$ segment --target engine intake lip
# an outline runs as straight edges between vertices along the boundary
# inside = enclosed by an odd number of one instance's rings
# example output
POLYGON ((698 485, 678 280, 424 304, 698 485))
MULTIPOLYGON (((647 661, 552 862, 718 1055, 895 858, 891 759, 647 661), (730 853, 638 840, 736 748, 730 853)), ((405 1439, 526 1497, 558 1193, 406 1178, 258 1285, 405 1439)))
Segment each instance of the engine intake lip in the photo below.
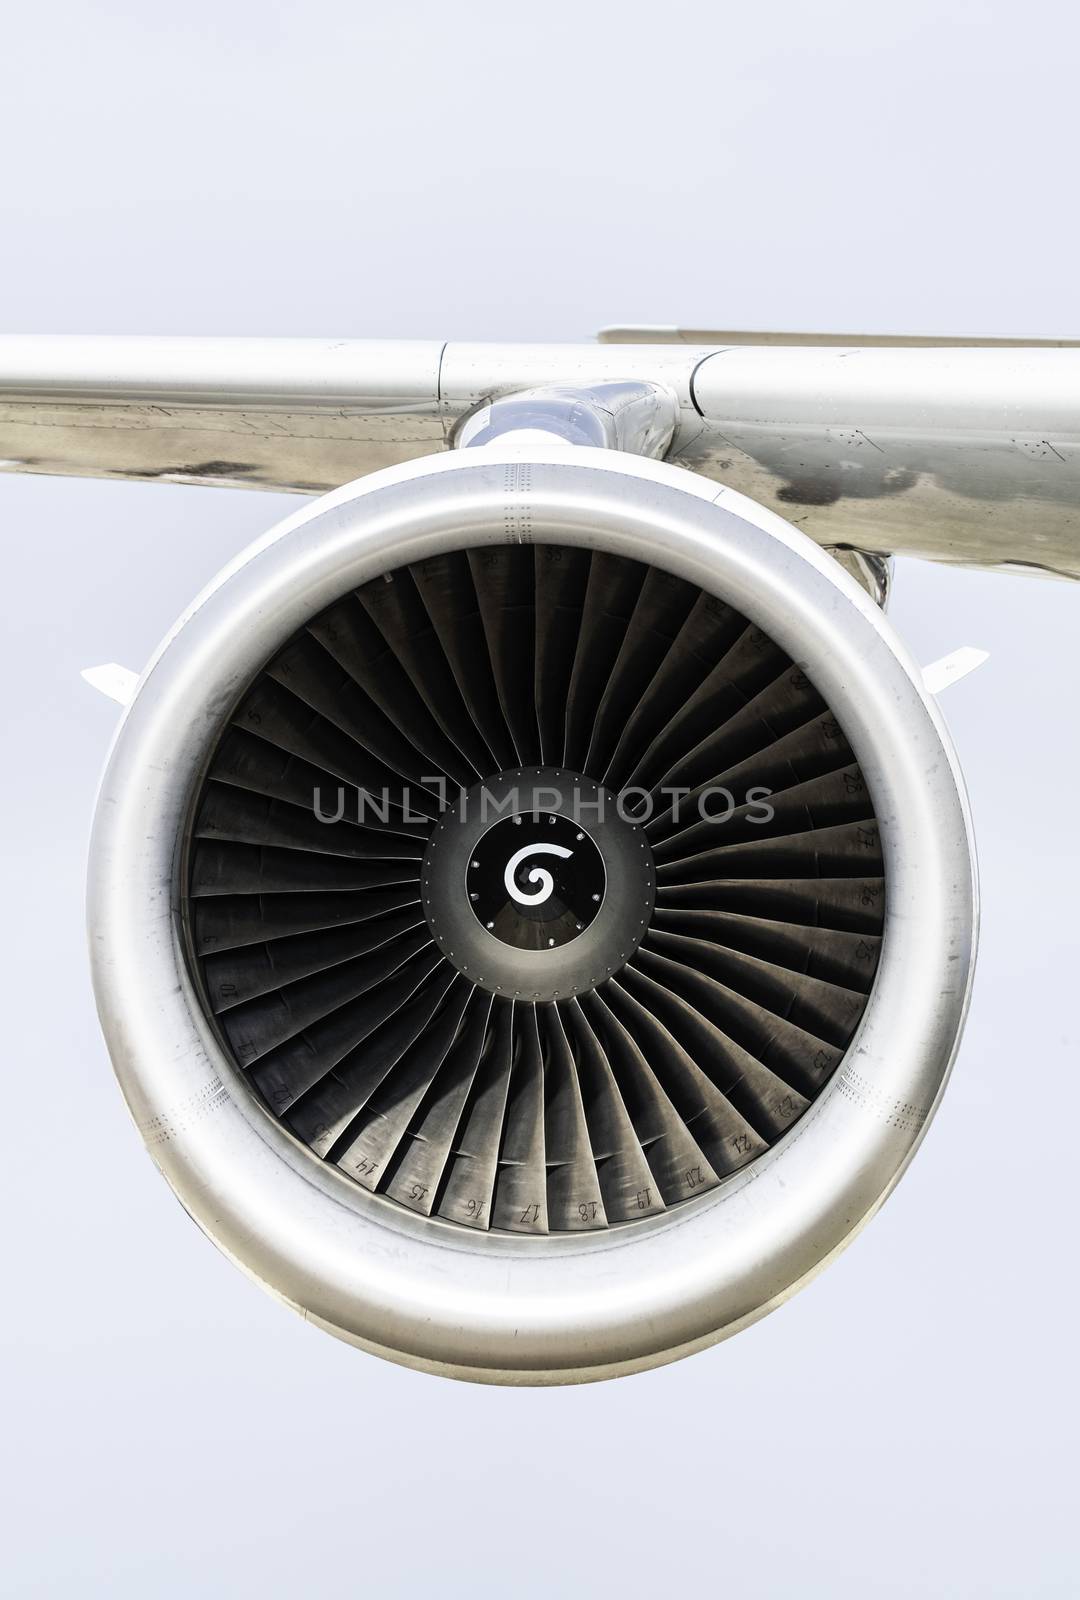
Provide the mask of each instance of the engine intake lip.
POLYGON ((229 567, 186 613, 151 662, 119 730, 102 784, 91 849, 88 916, 97 1004, 118 1077, 144 1141, 187 1209, 224 1251, 275 1294, 339 1336, 406 1364, 463 1377, 512 1383, 581 1381, 656 1366, 731 1333, 781 1302, 838 1251, 885 1199, 917 1147, 947 1078, 968 1003, 978 907, 968 812, 948 737, 914 667, 875 607, 808 539, 751 502, 671 466, 593 451, 492 447, 384 471, 305 506, 229 567), (881 828, 888 892, 883 953, 872 996, 845 1062, 803 1119, 753 1166, 675 1217, 556 1242, 470 1235, 388 1205, 317 1162, 246 1093, 202 1013, 179 934, 180 854, 194 792, 231 707, 274 649, 346 588, 444 550, 509 540, 603 547, 668 570, 719 595, 764 629, 809 673, 840 719, 868 782, 881 828))

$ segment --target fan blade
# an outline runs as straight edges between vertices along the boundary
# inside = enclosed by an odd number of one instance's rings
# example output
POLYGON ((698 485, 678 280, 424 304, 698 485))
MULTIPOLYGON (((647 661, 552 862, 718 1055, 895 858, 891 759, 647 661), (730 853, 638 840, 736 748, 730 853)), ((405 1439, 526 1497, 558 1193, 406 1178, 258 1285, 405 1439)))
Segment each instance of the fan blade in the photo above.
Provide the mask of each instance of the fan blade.
POLYGON ((764 688, 791 668, 789 660, 762 631, 749 626, 683 704, 673 709, 666 723, 634 764, 628 781, 631 786, 655 787, 701 743, 754 699, 764 688))
POLYGON ((636 705, 632 709, 619 739, 604 781, 617 787, 627 782, 635 765, 672 717, 680 710, 747 629, 746 619, 718 598, 701 592, 673 642, 636 705))
POLYGON ((423 853, 423 842, 404 835, 370 830, 345 822, 323 821, 318 815, 291 804, 210 782, 206 786, 192 827, 196 837, 366 861, 419 863, 423 853))
POLYGON ((422 786, 410 785, 331 723, 270 678, 263 677, 249 693, 232 718, 236 726, 252 732, 281 749, 327 771, 370 798, 367 805, 377 814, 388 806, 411 816, 414 823, 420 818, 438 818, 441 800, 422 786))
POLYGON ((535 652, 534 675, 536 711, 543 764, 550 766, 560 764, 563 758, 568 691, 579 638, 591 559, 588 550, 543 544, 534 547, 535 573, 535 652))
POLYGON ((238 1060, 246 1066, 349 1003, 371 992, 433 944, 426 924, 370 952, 249 1000, 221 1014, 220 1023, 238 1060))
POLYGON ((737 1169, 767 1148, 767 1144, 653 1013, 649 1011, 615 979, 605 986, 603 997, 637 1043, 662 1080, 669 1097, 718 1175, 723 1176, 737 1169))
POLYGON ((700 819, 684 822, 677 831, 655 841, 653 849, 658 867, 687 860, 760 838, 787 837, 800 832, 811 833, 846 823, 872 820, 874 813, 867 786, 858 767, 851 765, 741 805, 733 805, 734 796, 721 790, 720 810, 709 810, 705 818, 701 818, 702 807, 695 807, 700 819), (766 809, 771 815, 760 815, 766 809))
POLYGON ((425 925, 422 913, 419 906, 370 921, 295 935, 208 956, 204 962, 204 976, 213 1011, 218 1013, 255 998, 389 945, 402 935, 425 925))
POLYGON ((775 877, 784 879, 881 876, 882 860, 877 822, 869 820, 811 829, 780 837, 767 836, 736 843, 689 857, 657 864, 657 888, 731 878, 775 877))
POLYGON ((393 1071, 377 1088, 348 1132, 348 1141, 337 1157, 337 1164, 366 1188, 374 1190, 381 1184, 416 1111, 459 1036, 463 1017, 476 991, 461 978, 452 984, 436 1016, 396 1063, 393 1071))
POLYGON ((598 1038, 613 1071, 640 1145, 666 1204, 671 1205, 714 1187, 718 1181, 716 1172, 662 1086, 646 1057, 599 992, 583 998, 580 1005, 598 1038))
POLYGON ((537 1009, 542 1021, 540 1031, 544 1049, 545 1117, 545 1140, 548 1169, 548 1207, 550 1227, 564 1232, 606 1227, 608 1223, 587 1124, 576 1066, 557 1005, 549 1004, 537 1009))
POLYGON ((513 1232, 548 1233, 548 1219, 544 1127, 544 1090, 543 1067, 535 1006, 525 1005, 514 1008, 514 1058, 508 1096, 502 1145, 499 1155, 492 1206, 491 1227, 513 1232))
POLYGON ((519 763, 535 763, 539 757, 539 737, 534 698, 535 604, 534 556, 530 546, 502 545, 467 551, 491 666, 505 722, 511 734, 519 763))
POLYGON ((651 977, 680 998, 790 1087, 810 1096, 818 1092, 843 1057, 843 1051, 820 1032, 811 1030, 717 980, 665 955, 642 949, 636 954, 633 969, 651 977))
POLYGON ((463 700, 492 755, 497 769, 516 765, 516 751, 504 717, 489 658, 487 642, 467 553, 460 551, 426 559, 410 568, 416 587, 446 657, 463 700))
POLYGON ((381 761, 391 771, 411 783, 431 786, 431 774, 459 787, 469 787, 474 774, 449 740, 427 739, 426 743, 435 747, 429 752, 417 748, 314 635, 307 631, 290 642, 268 665, 266 674, 381 761))
POLYGON ((624 1221, 665 1210, 664 1200, 640 1145, 606 1053, 576 1000, 560 1008, 563 1024, 575 1058, 592 1149, 608 1222, 624 1221))
POLYGON ((201 840, 193 849, 191 859, 190 894, 195 897, 214 895, 254 895, 269 893, 378 889, 405 883, 415 886, 415 898, 419 899, 419 864, 414 861, 355 861, 319 855, 314 852, 201 840))
POLYGON ((884 905, 884 880, 879 876, 819 877, 816 851, 808 857, 812 871, 806 877, 742 878, 734 874, 729 878, 657 885, 657 908, 661 914, 682 910, 729 912, 752 919, 769 918, 809 927, 821 927, 872 935, 880 929, 884 905))
POLYGON ((249 1070, 250 1079, 268 1104, 281 1115, 409 1001, 411 997, 444 961, 440 955, 424 952, 375 989, 339 1007, 257 1060, 249 1070))
MULTIPOLYGON (((728 772, 740 773, 749 767, 753 784, 767 784, 765 753, 774 749, 791 735, 799 735, 806 725, 822 715, 824 702, 802 672, 794 668, 775 679, 718 727, 711 731, 663 775, 661 788, 689 790, 691 800, 704 788, 719 783, 728 772)), ((846 747, 834 718, 827 720, 836 736, 834 765, 841 765, 846 747)))
POLYGON ((493 1007, 493 996, 476 990, 463 1026, 443 1066, 431 1086, 394 1157, 388 1174, 385 1193, 405 1206, 426 1216, 432 1212, 441 1180, 449 1162, 451 1147, 474 1083, 489 1033, 489 1023, 493 1007))
POLYGON ((372 1095, 388 1078, 407 1051, 430 1025, 449 992, 457 986, 468 992, 468 985, 446 962, 408 997, 408 1001, 317 1083, 290 1112, 287 1120, 292 1129, 317 1154, 333 1160, 357 1177, 362 1175, 345 1157, 358 1130, 357 1122, 372 1095))
POLYGON ((563 764, 580 771, 586 760, 597 708, 623 641, 647 572, 643 565, 603 552, 592 553, 581 626, 567 696, 563 764))
POLYGON ((597 707, 584 768, 591 773, 605 774, 619 737, 629 717, 673 643, 699 592, 692 584, 659 569, 648 568, 616 658, 597 707))
POLYGON ((723 1095, 767 1142, 775 1141, 803 1112, 809 1103, 800 1093, 726 1033, 665 981, 661 982, 635 966, 628 966, 620 976, 620 984, 659 1020, 709 1076, 723 1095))
POLYGON ((363 602, 365 590, 341 600, 307 625, 312 636, 367 694, 416 749, 431 759, 433 771, 460 770, 463 755, 469 770, 474 765, 452 734, 442 723, 435 705, 429 703, 424 686, 416 682, 409 670, 409 662, 400 657, 363 602))
POLYGON ((445 735, 462 754, 479 777, 489 770, 492 758, 460 694, 442 647, 407 568, 369 583, 357 592, 361 603, 445 735))
POLYGON ((384 890, 319 894, 291 893, 260 895, 223 895, 190 902, 194 948, 201 957, 211 952, 261 945, 265 941, 316 930, 369 921, 397 911, 413 911, 418 921, 421 917, 418 881, 384 890))
POLYGON ((737 794, 746 792, 748 787, 755 786, 781 791, 852 764, 855 759, 835 717, 827 710, 777 736, 771 725, 761 746, 737 758, 733 765, 719 767, 708 781, 728 788, 737 794))
POLYGON ((804 925, 707 909, 669 910, 659 906, 653 911, 652 930, 677 934, 759 958, 779 968, 805 973, 864 995, 869 992, 880 954, 881 936, 817 926, 811 931, 804 925))
POLYGON ((790 968, 778 968, 768 961, 742 952, 715 946, 711 942, 651 929, 643 947, 702 974, 778 1016, 784 1017, 808 1032, 842 1047, 851 1035, 865 1004, 865 991, 856 991, 790 968))
POLYGON ((488 1230, 491 1223, 491 1209, 513 1057, 513 1001, 499 999, 493 1009, 493 1024, 486 1039, 482 1057, 460 1127, 455 1138, 435 1208, 439 1216, 478 1229, 488 1230))
MULTIPOLYGON (((207 775, 216 783, 281 801, 309 812, 333 815, 341 810, 343 822, 360 827, 361 810, 356 792, 347 792, 334 775, 242 729, 232 727, 223 735, 207 775)), ((369 806, 364 808, 362 825, 370 832, 390 835, 386 848, 392 855, 404 841, 415 840, 417 853, 421 853, 430 825, 426 817, 407 824, 401 811, 388 811, 385 821, 369 806)))

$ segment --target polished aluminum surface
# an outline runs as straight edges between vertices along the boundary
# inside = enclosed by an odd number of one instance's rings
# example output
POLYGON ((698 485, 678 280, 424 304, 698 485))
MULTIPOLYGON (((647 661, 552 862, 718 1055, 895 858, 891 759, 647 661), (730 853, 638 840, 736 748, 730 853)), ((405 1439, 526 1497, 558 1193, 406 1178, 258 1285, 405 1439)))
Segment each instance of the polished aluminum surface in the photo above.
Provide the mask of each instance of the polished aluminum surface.
POLYGON ((445 446, 447 429, 437 394, 443 347, 439 342, 90 337, 0 337, 0 469, 8 470, 318 492, 394 462, 407 460, 445 446))
POLYGON ((677 468, 609 451, 494 445, 380 473, 305 507, 232 563, 188 611, 147 669, 121 725, 103 782, 91 849, 88 919, 98 1011, 127 1101, 154 1158, 192 1215, 231 1258, 305 1317, 364 1347, 428 1370, 504 1383, 563 1382, 627 1373, 670 1360, 735 1331, 779 1303, 837 1252, 880 1205, 916 1149, 946 1081, 967 1006, 974 955, 976 894, 966 803, 939 713, 877 607, 826 555, 771 513, 677 468), (527 517, 530 539, 616 550, 720 593, 807 667, 844 726, 868 782, 882 829, 888 890, 884 950, 873 995, 845 1064, 789 1137, 685 1213, 585 1240, 467 1237, 383 1203, 313 1157, 258 1106, 216 1044, 192 989, 176 928, 177 858, 195 782, 237 694, 282 640, 344 589, 447 549, 517 538, 527 517))
POLYGON ((977 565, 1008 562, 1067 576, 1080 575, 1080 349, 780 349, 739 347, 718 351, 695 367, 692 390, 705 427, 697 441, 682 440, 680 460, 772 506, 817 541, 977 565))
POLYGON ((891 595, 894 564, 892 558, 848 547, 830 547, 830 554, 850 576, 863 587, 882 609, 887 609, 891 595))
POLYGON ((511 435, 518 440, 534 437, 571 444, 619 450, 653 458, 662 458, 670 451, 680 411, 675 393, 654 383, 627 382, 623 383, 599 383, 587 388, 547 386, 515 393, 483 404, 463 418, 450 437, 455 448, 484 445, 511 435))
POLYGON ((580 388, 601 384, 654 384, 674 394, 679 413, 667 458, 748 495, 782 514, 820 545, 1080 577, 1080 349, 1067 346, 876 341, 865 345, 688 344, 494 345, 362 341, 0 338, 0 469, 321 492, 372 471, 449 447, 460 420, 492 400, 544 386, 580 388))

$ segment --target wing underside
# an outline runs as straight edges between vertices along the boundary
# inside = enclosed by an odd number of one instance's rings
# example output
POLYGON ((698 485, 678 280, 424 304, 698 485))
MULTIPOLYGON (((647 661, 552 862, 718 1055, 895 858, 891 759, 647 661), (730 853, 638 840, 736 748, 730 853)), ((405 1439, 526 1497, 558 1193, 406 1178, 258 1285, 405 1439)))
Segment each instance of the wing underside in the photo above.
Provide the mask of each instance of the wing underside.
POLYGON ((824 546, 913 555, 968 565, 1022 567, 1067 577, 1080 577, 1080 346, 1065 341, 957 340, 875 336, 734 334, 626 329, 591 345, 447 345, 440 342, 19 337, 0 339, 0 470, 274 489, 313 495, 383 467, 449 448, 457 422, 482 402, 526 388, 644 379, 668 386, 678 401, 678 421, 668 459, 749 495, 784 516, 824 546))

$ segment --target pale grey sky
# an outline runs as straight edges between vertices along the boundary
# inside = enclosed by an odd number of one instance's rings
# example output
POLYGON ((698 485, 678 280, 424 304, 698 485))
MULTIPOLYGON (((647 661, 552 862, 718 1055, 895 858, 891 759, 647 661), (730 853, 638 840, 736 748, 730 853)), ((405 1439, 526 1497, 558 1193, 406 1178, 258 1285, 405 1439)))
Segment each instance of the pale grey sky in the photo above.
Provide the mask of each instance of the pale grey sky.
MULTIPOLYGON (((110 658, 138 667, 199 585, 295 501, 215 490, 1 477, 5 916, 0 931, 6 985, 4 1466, 0 1471, 0 1593, 21 1596, 276 1597, 318 1591, 424 1596, 734 1594, 743 1597, 1073 1596, 1080 1587, 1075 1540, 1075 1018, 1078 591, 1068 585, 899 564, 892 618, 923 662, 965 642, 991 649, 991 662, 943 701, 971 786, 983 870, 984 938, 972 1018, 944 1109, 898 1193, 854 1247, 790 1305, 734 1340, 672 1368, 582 1390, 510 1391, 459 1385, 390 1367, 317 1333, 264 1297, 205 1242, 169 1195, 127 1122, 94 1019, 83 950, 82 883, 88 819, 115 712, 78 680, 79 667, 110 658)), ((5 17, 0 60, 4 330, 582 339, 608 321, 1077 335, 1075 166, 1078 21, 1071 5, 668 4, 287 6, 201 2, 178 8, 121 4, 23 6, 5 17)))

